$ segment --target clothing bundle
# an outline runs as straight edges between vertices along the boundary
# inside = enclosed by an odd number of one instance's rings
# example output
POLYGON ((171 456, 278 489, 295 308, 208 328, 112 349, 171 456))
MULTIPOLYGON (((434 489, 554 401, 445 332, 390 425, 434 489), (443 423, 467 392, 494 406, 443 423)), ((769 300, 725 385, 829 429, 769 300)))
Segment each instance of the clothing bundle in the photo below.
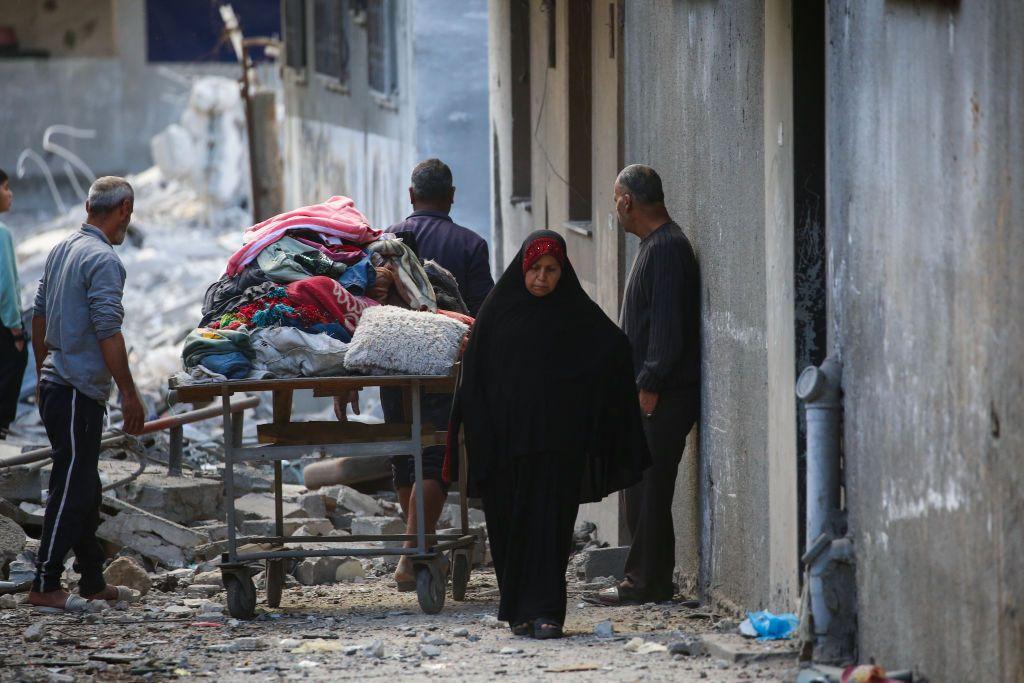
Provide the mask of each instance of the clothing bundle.
POLYGON ((224 275, 206 289, 199 328, 187 335, 182 355, 183 365, 193 379, 204 377, 235 379, 248 377, 327 376, 346 372, 440 374, 449 372, 471 319, 452 274, 434 262, 423 263, 416 253, 414 240, 373 229, 351 199, 339 196, 275 216, 244 231, 243 245, 229 260, 224 275), (412 319, 402 315, 422 311, 412 319), (362 326, 371 310, 370 324, 362 326))

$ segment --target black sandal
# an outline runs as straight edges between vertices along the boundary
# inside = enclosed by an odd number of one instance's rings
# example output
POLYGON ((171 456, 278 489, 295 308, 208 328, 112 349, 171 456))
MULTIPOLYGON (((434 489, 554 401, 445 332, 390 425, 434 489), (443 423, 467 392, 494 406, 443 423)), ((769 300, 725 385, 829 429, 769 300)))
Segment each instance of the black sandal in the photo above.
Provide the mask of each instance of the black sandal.
POLYGON ((533 623, 533 631, 532 636, 536 639, 554 639, 563 637, 563 628, 561 624, 551 619, 543 618, 538 618, 533 623))
POLYGON ((517 624, 510 624, 512 634, 516 636, 526 636, 531 634, 532 624, 528 621, 517 624))

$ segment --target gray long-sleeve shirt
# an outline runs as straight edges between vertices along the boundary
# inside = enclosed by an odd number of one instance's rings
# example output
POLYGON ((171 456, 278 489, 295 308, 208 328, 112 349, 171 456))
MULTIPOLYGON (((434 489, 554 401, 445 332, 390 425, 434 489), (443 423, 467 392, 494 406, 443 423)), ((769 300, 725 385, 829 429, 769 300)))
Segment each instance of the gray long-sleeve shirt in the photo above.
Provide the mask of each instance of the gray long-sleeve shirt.
POLYGON ((122 300, 126 272, 107 237, 95 226, 84 224, 81 229, 58 244, 49 254, 35 299, 33 314, 46 319, 45 343, 49 352, 43 366, 42 379, 74 387, 87 396, 105 404, 110 392, 111 376, 102 355, 99 342, 120 332, 124 314, 122 300))
POLYGON ((699 278, 698 267, 692 247, 681 229, 673 222, 668 222, 642 240, 625 291, 620 323, 631 343, 638 388, 654 392, 673 389, 693 388, 699 379, 699 278))

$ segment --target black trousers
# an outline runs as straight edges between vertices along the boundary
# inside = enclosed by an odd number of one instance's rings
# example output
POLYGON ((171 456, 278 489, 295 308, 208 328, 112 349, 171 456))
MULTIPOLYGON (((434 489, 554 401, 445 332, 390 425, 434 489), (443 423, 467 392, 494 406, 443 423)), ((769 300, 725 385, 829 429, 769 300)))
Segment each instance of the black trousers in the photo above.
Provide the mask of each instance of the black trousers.
POLYGON ((17 350, 13 336, 8 328, 0 326, 0 429, 6 429, 15 420, 19 395, 28 356, 27 339, 25 345, 21 351, 17 350))
POLYGON ((625 568, 626 575, 631 579, 639 594, 649 601, 670 600, 674 592, 672 579, 675 562, 675 539, 672 515, 672 504, 678 467, 682 457, 686 438, 696 421, 699 410, 699 387, 680 390, 667 390, 661 393, 653 416, 644 420, 644 428, 653 463, 645 472, 642 481, 626 490, 623 495, 628 525, 632 538, 625 568))
POLYGON ((53 450, 53 462, 33 590, 46 592, 60 589, 65 559, 70 550, 75 553, 75 569, 81 576, 79 591, 84 596, 102 591, 106 585, 102 571, 105 557, 95 533, 100 521, 101 484, 98 471, 98 464, 105 406, 72 387, 44 381, 40 383, 40 414, 53 450))

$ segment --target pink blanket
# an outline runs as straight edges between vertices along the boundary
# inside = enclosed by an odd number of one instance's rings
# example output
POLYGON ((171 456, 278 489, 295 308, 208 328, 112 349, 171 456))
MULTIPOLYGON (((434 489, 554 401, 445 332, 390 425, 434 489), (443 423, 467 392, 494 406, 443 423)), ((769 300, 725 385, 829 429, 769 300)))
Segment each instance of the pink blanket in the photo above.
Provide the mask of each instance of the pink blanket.
POLYGON ((277 241, 291 229, 303 228, 359 244, 363 244, 377 240, 382 232, 370 227, 366 217, 355 208, 353 200, 342 196, 334 196, 325 202, 301 208, 275 216, 249 228, 243 235, 243 246, 229 259, 226 271, 228 275, 236 275, 267 246, 277 241))

